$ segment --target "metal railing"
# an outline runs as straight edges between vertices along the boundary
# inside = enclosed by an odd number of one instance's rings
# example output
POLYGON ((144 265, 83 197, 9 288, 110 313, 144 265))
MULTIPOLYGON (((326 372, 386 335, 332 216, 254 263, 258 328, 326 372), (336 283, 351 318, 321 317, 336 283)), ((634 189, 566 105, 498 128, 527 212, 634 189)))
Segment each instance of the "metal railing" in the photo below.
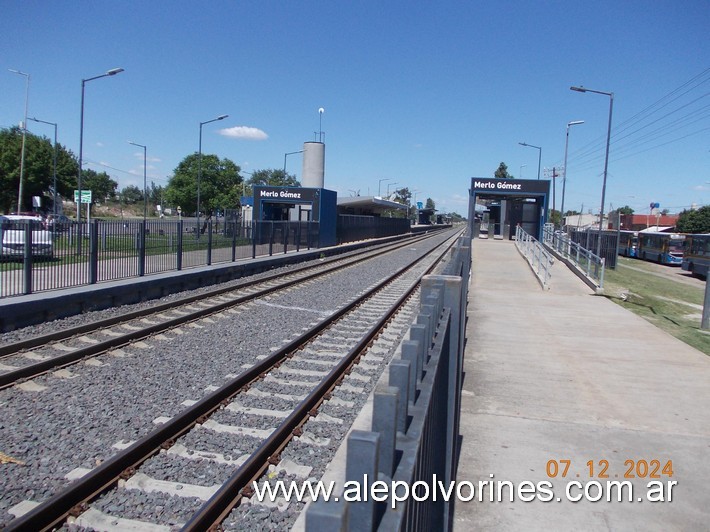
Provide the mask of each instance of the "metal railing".
MULTIPOLYGON (((369 490, 374 481, 383 481, 391 488, 395 485, 412 487, 418 482, 424 482, 434 490, 437 479, 447 486, 454 481, 457 466, 466 307, 470 269, 470 235, 460 237, 452 253, 452 261, 448 264, 444 275, 431 275, 423 277, 420 312, 401 347, 401 355, 392 362, 389 369, 389 386, 378 386, 375 392, 371 431, 352 431, 348 437, 345 482, 359 482, 361 489, 369 490), (368 478, 370 486, 361 485, 368 478)), ((437 497, 397 499, 397 504, 393 505, 394 490, 390 489, 387 500, 376 501, 371 498, 356 502, 317 500, 308 508, 306 516, 306 531, 332 530, 385 531, 414 530, 451 530, 453 514, 453 499, 449 502, 437 497)))
POLYGON ((516 246, 520 252, 527 260, 540 282, 543 288, 549 289, 549 283, 551 276, 551 269, 554 262, 553 256, 547 252, 542 244, 519 226, 517 226, 515 237, 516 246))
POLYGON ((556 231, 553 224, 545 224, 543 231, 543 241, 548 247, 566 259, 581 273, 593 282, 599 289, 603 288, 605 265, 605 259, 600 257, 569 238, 565 232, 561 231, 556 231))
POLYGON ((95 220, 90 223, 58 223, 50 229, 52 240, 51 255, 33 255, 32 231, 27 227, 21 250, 3 246, 0 252, 0 298, 67 288, 235 261, 319 246, 319 222, 250 222, 246 224, 214 223, 210 220, 201 229, 191 222, 158 220, 95 220))

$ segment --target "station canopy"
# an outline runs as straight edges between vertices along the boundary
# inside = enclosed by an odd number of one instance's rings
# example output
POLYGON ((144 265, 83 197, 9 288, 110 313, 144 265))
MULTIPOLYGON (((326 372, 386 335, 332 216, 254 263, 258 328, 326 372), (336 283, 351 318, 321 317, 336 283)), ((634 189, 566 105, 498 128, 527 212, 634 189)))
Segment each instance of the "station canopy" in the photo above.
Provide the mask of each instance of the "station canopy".
POLYGON ((337 206, 339 214, 366 215, 381 215, 390 210, 396 209, 408 212, 408 206, 400 203, 388 200, 378 196, 358 196, 354 197, 339 197, 337 201, 337 206))

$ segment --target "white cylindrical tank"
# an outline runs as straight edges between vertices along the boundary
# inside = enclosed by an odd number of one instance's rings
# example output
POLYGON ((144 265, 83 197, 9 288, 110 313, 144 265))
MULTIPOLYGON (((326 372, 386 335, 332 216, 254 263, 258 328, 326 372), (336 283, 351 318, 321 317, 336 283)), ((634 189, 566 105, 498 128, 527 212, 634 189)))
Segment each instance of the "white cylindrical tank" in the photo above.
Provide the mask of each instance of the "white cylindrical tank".
POLYGON ((303 187, 316 188, 324 188, 325 145, 321 142, 304 142, 302 180, 301 184, 303 187))

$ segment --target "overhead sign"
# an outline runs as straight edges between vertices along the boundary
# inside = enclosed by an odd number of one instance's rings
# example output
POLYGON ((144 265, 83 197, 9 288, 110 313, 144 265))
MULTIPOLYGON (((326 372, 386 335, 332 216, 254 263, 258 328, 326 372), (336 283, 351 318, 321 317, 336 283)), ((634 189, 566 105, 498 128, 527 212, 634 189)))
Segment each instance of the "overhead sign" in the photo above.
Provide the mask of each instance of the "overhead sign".
MULTIPOLYGON (((92 190, 81 190, 81 204, 90 204, 92 201, 92 190)), ((77 203, 79 202, 79 191, 74 189, 74 202, 77 203)))
POLYGON ((532 180, 510 179, 486 178, 472 178, 472 184, 471 193, 480 193, 484 192, 513 194, 518 193, 524 194, 529 193, 544 193, 548 195, 550 180, 532 180))

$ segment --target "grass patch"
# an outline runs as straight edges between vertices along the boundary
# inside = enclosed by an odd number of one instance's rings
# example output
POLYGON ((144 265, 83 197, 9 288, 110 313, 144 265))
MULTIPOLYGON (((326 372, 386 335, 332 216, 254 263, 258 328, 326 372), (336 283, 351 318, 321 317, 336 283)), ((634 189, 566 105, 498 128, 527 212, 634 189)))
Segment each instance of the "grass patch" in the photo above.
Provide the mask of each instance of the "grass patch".
POLYGON ((700 328, 704 296, 704 286, 696 287, 622 266, 626 265, 651 271, 643 261, 619 257, 620 267, 615 270, 606 269, 604 280, 604 294, 623 307, 642 317, 682 341, 710 356, 710 333, 703 332, 700 328))

